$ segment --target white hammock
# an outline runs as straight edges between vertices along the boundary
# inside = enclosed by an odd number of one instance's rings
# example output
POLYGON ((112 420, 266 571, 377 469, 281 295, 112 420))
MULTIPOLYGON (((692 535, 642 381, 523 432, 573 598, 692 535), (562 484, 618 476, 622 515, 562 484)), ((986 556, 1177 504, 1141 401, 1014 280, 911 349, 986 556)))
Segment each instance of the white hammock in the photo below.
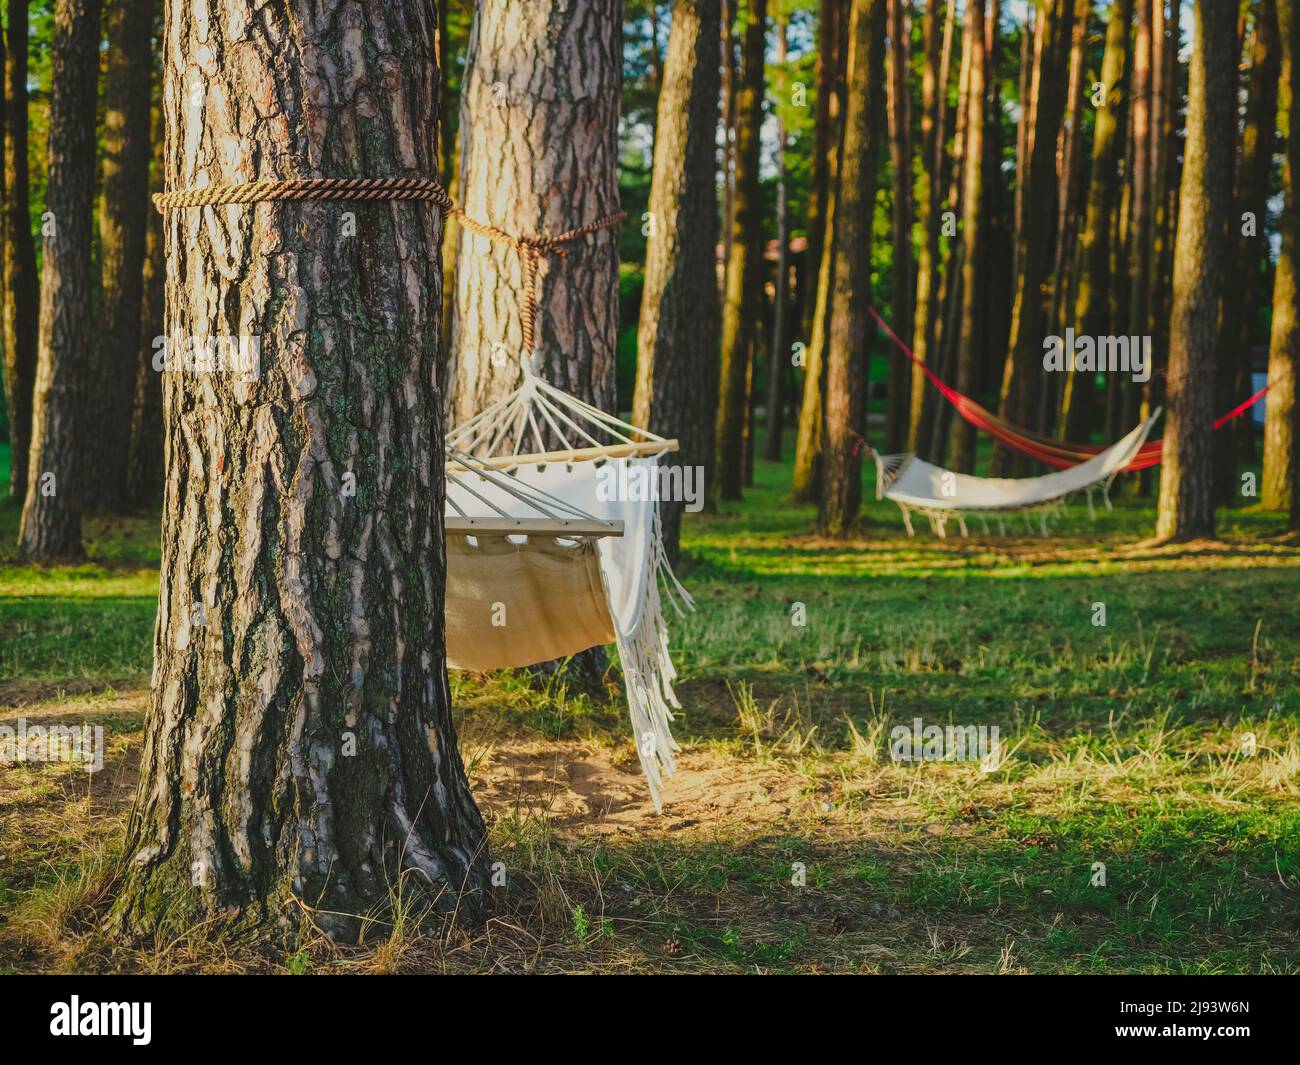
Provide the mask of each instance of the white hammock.
POLYGON ((663 580, 674 609, 693 608, 693 601, 673 575, 663 547, 656 494, 658 457, 677 448, 676 442, 636 428, 540 380, 525 361, 521 388, 448 434, 448 663, 452 668, 489 669, 535 664, 611 642, 617 643, 637 751, 657 810, 663 778, 674 773, 677 747, 669 728, 677 702, 659 581, 663 580), (540 504, 570 524, 538 522, 535 513, 540 504), (511 531, 514 520, 533 526, 526 539, 511 531), (472 520, 490 533, 452 527, 472 520), (643 485, 644 493, 621 493, 610 488, 643 485))
POLYGON ((1108 449, 1075 466, 1037 477, 1019 479, 985 478, 948 471, 911 455, 874 455, 877 468, 877 497, 891 500, 899 506, 909 535, 914 534, 910 513, 916 511, 926 516, 938 537, 946 536, 946 522, 955 518, 964 537, 967 533, 964 513, 995 514, 1017 511, 1037 511, 1045 535, 1048 513, 1073 493, 1087 492, 1090 516, 1094 513, 1092 491, 1100 486, 1106 508, 1110 509, 1108 489, 1115 476, 1135 458, 1161 412, 1158 408, 1151 416, 1108 449))

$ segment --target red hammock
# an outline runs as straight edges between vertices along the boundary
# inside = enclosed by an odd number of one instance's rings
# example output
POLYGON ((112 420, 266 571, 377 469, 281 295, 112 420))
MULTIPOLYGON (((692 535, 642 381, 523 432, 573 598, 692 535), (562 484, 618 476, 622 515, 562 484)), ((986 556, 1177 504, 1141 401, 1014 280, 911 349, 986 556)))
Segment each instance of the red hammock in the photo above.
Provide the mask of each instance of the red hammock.
MULTIPOLYGON (((1065 469, 1089 459, 1103 451, 1105 447, 1092 444, 1064 442, 1013 425, 945 383, 903 343, 872 306, 869 311, 876 323, 913 364, 921 369, 929 380, 953 406, 965 421, 1014 450, 1059 469, 1065 469)), ((1160 464, 1162 456, 1163 441, 1145 443, 1125 470, 1136 471, 1160 464)), ((1266 386, 1213 423, 1214 430, 1240 416, 1262 398, 1268 390, 1266 386)))

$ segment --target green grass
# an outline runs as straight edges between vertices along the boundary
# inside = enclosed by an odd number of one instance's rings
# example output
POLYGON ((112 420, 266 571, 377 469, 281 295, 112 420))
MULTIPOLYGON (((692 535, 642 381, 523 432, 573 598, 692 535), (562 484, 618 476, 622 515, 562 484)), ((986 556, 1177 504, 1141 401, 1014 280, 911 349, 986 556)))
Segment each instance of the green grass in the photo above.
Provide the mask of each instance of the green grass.
POLYGON ((1117 489, 1114 509, 1089 522, 1084 504, 1073 504, 1045 540, 1018 525, 1006 534, 937 541, 927 530, 907 539, 894 506, 868 498, 859 537, 831 543, 812 536, 813 510, 788 504, 789 465, 760 464, 744 503, 687 519, 680 575, 697 597, 697 613, 673 622, 684 777, 668 786, 666 816, 613 823, 569 804, 561 766, 554 798, 510 788, 519 750, 554 752, 563 760, 603 751, 617 785, 634 763, 621 704, 512 674, 452 678, 462 745, 491 822, 493 853, 511 873, 498 921, 464 939, 405 933, 377 952, 347 951, 310 938, 289 953, 236 953, 201 936, 164 954, 122 954, 97 941, 84 911, 104 892, 106 857, 120 841, 149 669, 157 585, 156 516, 89 521, 87 564, 29 568, 12 559, 18 509, 0 506, 0 718, 41 711, 110 722, 124 797, 115 802, 50 769, 10 769, 0 796, 0 840, 25 833, 23 845, 0 843, 0 898, 15 917, 0 927, 0 969, 103 968, 301 972, 343 970, 1201 972, 1300 972, 1300 547, 1285 539, 1283 517, 1246 506, 1220 512, 1221 541, 1164 547, 1143 543, 1154 528, 1154 504, 1117 489), (891 762, 889 730, 918 716, 926 723, 997 726, 1003 747, 999 764, 891 762))

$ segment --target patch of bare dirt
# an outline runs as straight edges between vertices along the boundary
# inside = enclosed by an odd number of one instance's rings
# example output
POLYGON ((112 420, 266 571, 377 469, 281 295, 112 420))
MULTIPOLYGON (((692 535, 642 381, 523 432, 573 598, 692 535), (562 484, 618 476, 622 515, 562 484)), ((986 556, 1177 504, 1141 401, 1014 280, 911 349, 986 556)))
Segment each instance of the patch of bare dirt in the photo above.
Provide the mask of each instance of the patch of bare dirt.
POLYGON ((778 768, 743 763, 705 751, 685 751, 678 755, 677 772, 662 787, 663 814, 656 814, 638 763, 624 748, 616 751, 583 742, 541 740, 500 743, 472 772, 472 790, 485 815, 500 817, 518 813, 544 816, 559 833, 572 835, 636 833, 640 835, 663 835, 695 827, 723 830, 734 824, 744 824, 748 829, 782 820, 800 803, 796 778, 778 768))

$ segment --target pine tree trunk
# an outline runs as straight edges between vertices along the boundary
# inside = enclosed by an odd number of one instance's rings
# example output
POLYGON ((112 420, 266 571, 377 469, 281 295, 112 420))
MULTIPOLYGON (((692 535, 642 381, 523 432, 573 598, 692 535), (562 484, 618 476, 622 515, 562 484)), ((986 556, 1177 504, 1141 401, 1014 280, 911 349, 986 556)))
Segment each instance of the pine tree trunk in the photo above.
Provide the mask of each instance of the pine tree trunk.
MULTIPOLYGON (((156 338, 165 336, 165 282, 166 264, 162 213, 153 209, 152 201, 149 206, 142 277, 142 299, 131 427, 131 446, 128 464, 128 500, 133 506, 152 508, 162 499, 164 479, 164 427, 161 374, 153 367, 156 338)), ((159 82, 152 110, 152 139, 154 156, 150 182, 150 193, 163 191, 164 156, 163 152, 164 136, 161 91, 159 82)))
MULTIPOLYGON (((1270 344, 1261 502, 1270 509, 1290 509, 1292 529, 1300 529, 1300 456, 1297 445, 1300 441, 1300 410, 1296 395, 1297 374, 1300 370, 1300 252, 1300 137, 1287 137, 1283 174, 1284 208, 1280 215, 1281 247, 1274 280, 1270 344)), ((1300 110, 1300 17, 1295 0, 1277 0, 1277 17, 1282 49, 1281 79, 1279 85, 1280 126, 1294 130, 1300 110)))
MULTIPOLYGON (((956 356, 956 390, 971 396, 977 389, 981 351, 979 345, 981 322, 980 295, 985 253, 984 231, 987 220, 984 201, 986 90, 987 55, 983 41, 983 29, 986 10, 985 0, 969 0, 967 11, 967 49, 970 56, 967 110, 964 150, 965 175, 962 194, 963 244, 959 335, 953 339, 956 356)), ((959 472, 969 472, 973 468, 975 441, 973 428, 964 421, 954 423, 949 441, 948 466, 959 472)))
POLYGON ((861 430, 867 379, 872 218, 878 159, 885 126, 884 46, 887 23, 887 0, 853 0, 849 16, 846 103, 839 169, 839 191, 836 205, 829 342, 825 354, 826 376, 824 471, 818 526, 826 535, 843 536, 856 520, 861 498, 861 430))
MULTIPOLYGON (((1074 17, 1070 54, 1066 109, 1060 136, 1056 236, 1052 277, 1051 305, 1048 319, 1050 331, 1059 335, 1064 333, 1067 308, 1071 308, 1075 270, 1083 125, 1085 55, 1093 0, 1074 0, 1074 17)), ((1064 383, 1057 374, 1044 378, 1035 427, 1040 433, 1051 434, 1056 430, 1064 383)))
MULTIPOLYGON (((1042 376, 1041 355, 1046 322, 1042 292, 1049 280, 1057 187, 1056 158, 1057 133, 1063 122, 1068 49, 1072 30, 1074 0, 1043 0, 1039 8, 1031 107, 1034 128, 1027 136, 1028 159, 1023 169, 1024 186, 1016 255, 1017 271, 1008 351, 1001 380, 1000 415, 1016 424, 1031 425, 1038 406, 1038 384, 1042 376)), ((994 450, 993 469, 996 476, 1024 471, 1026 464, 1000 444, 994 450)))
POLYGON ((93 344, 91 263, 95 128, 86 116, 94 114, 97 89, 99 26, 99 0, 58 0, 55 11, 47 158, 49 162, 45 207, 38 346, 27 491, 19 532, 19 551, 24 557, 36 559, 81 555, 81 510, 85 491, 82 464, 78 461, 87 397, 84 383, 90 363, 87 354, 93 344))
POLYGON ((833 191, 833 175, 838 146, 840 103, 838 89, 843 48, 841 39, 847 7, 844 0, 821 0, 819 7, 818 36, 816 59, 816 93, 813 144, 805 268, 813 284, 804 285, 807 298, 802 308, 803 335, 809 337, 814 327, 812 319, 817 297, 816 281, 822 259, 828 207, 833 191))
POLYGON ((749 0, 746 10, 741 83, 736 105, 735 187, 733 199, 732 248, 727 268, 725 296, 722 309, 720 391, 716 422, 714 495, 723 500, 739 500, 743 494, 745 425, 747 417, 747 382, 758 324, 763 252, 762 206, 759 187, 760 133, 763 111, 766 28, 766 0, 749 0))
POLYGON ((96 362, 91 373, 95 402, 87 404, 88 427, 82 441, 87 506, 119 511, 126 500, 132 405, 139 351, 142 286, 148 212, 153 209, 148 201, 152 56, 153 0, 123 0, 107 8, 107 71, 104 83, 104 140, 99 225, 101 289, 97 328, 96 362))
MULTIPOLYGON (((468 46, 461 102, 460 201, 469 217, 520 237, 555 236, 618 211, 617 171, 619 98, 622 79, 622 0, 543 0, 529 4, 484 0, 478 6, 468 46)), ((618 231, 611 227, 568 244, 565 257, 550 256, 541 263, 537 331, 543 377, 554 385, 608 412, 616 407, 615 353, 618 327, 618 231)), ((459 424, 518 387, 523 350, 524 263, 519 253, 506 243, 462 232, 458 250, 456 312, 453 329, 452 424, 459 424)))
MULTIPOLYGON (((1133 0, 1116 0, 1108 22, 1100 81, 1104 87, 1104 105, 1096 109, 1096 116, 1085 221, 1079 242, 1080 270, 1074 309, 1074 326, 1080 333, 1095 337, 1108 333, 1111 277, 1111 229, 1119 198, 1119 165, 1124 153, 1126 74, 1133 0)), ((1069 369, 1062 402, 1061 433, 1067 440, 1088 441, 1096 422, 1096 401, 1093 377, 1069 369)))
MULTIPOLYGON (((396 892, 472 920, 484 909, 487 874, 484 826, 469 793, 452 722, 444 660, 443 432, 437 378, 441 218, 427 203, 320 201, 172 211, 166 218, 168 335, 259 338, 261 374, 167 371, 167 484, 152 703, 116 918, 125 935, 162 936, 218 914, 239 925, 297 927, 304 913, 336 939, 379 929, 396 892)), ((424 177, 436 170, 438 114, 433 7, 409 0, 366 6, 330 2, 267 10, 251 20, 241 0, 226 0, 207 22, 195 21, 187 4, 167 5, 167 183, 170 188, 281 177, 424 177)))
MULTIPOLYGON (((889 52, 888 103, 892 188, 892 316, 896 333, 904 336, 913 320, 912 299, 913 277, 912 230, 913 210, 912 195, 911 110, 908 80, 910 68, 910 20, 903 0, 889 0, 888 15, 889 52)), ((905 448, 908 434, 910 403, 910 364, 897 352, 890 351, 888 362, 886 424, 886 448, 896 454, 905 448)))
MULTIPOLYGON (((699 382, 718 353, 718 309, 715 270, 717 211, 715 182, 719 84, 720 0, 678 0, 673 11, 658 108, 652 180, 648 208, 655 227, 647 243, 645 276, 638 328, 638 351, 633 423, 682 442, 676 461, 686 465, 704 465, 700 427, 711 414, 699 382)), ((663 501, 660 507, 666 549, 676 558, 683 506, 681 501, 663 501)))
MULTIPOLYGON (((780 462, 784 430, 784 386, 787 362, 787 312, 789 305, 789 242, 788 175, 786 163, 787 134, 783 120, 777 115, 778 146, 777 151, 777 259, 774 286, 772 336, 767 371, 765 460, 780 462)), ((788 55, 788 24, 783 18, 778 25, 778 63, 784 66, 788 55)))
MULTIPOLYGON (((1268 258, 1266 223, 1276 124, 1281 57, 1275 0, 1260 0, 1255 6, 1254 34, 1245 119, 1236 181, 1235 210, 1229 226, 1233 238, 1231 275, 1237 288, 1233 298, 1224 300, 1219 361, 1220 395, 1234 407, 1251 395, 1251 323, 1260 295, 1262 269, 1268 258), (1254 218, 1254 235, 1244 233, 1246 213, 1254 218)), ((1252 457, 1254 428, 1250 416, 1243 416, 1216 433, 1217 499, 1224 504, 1239 497, 1238 466, 1252 457)))
POLYGON ((1235 12, 1232 5, 1202 0, 1195 4, 1195 43, 1191 62, 1184 164, 1180 194, 1181 208, 1175 247, 1173 311, 1157 529, 1159 539, 1184 539, 1215 534, 1214 466, 1212 424, 1215 414, 1215 363, 1221 302, 1225 295, 1229 246, 1226 223, 1232 206, 1234 128, 1236 120, 1236 77, 1235 12))
POLYGON ((38 295, 36 264, 29 209, 27 68, 28 0, 10 0, 8 5, 7 54, 4 101, 4 203, 0 231, 3 235, 3 309, 0 324, 4 363, 4 387, 11 448, 10 496, 25 501, 32 425, 32 407, 37 357, 38 295))
MULTIPOLYGON (((918 247, 912 352, 921 363, 933 357, 937 327, 940 249, 939 233, 940 189, 941 176, 938 149, 942 147, 943 135, 940 117, 940 98, 946 94, 947 86, 939 83, 940 51, 939 0, 928 0, 923 21, 923 44, 925 55, 922 71, 921 106, 921 162, 916 200, 917 223, 921 238, 918 247)), ((931 388, 920 366, 912 366, 911 373, 907 437, 904 446, 907 451, 916 452, 922 435, 923 419, 931 388)))

